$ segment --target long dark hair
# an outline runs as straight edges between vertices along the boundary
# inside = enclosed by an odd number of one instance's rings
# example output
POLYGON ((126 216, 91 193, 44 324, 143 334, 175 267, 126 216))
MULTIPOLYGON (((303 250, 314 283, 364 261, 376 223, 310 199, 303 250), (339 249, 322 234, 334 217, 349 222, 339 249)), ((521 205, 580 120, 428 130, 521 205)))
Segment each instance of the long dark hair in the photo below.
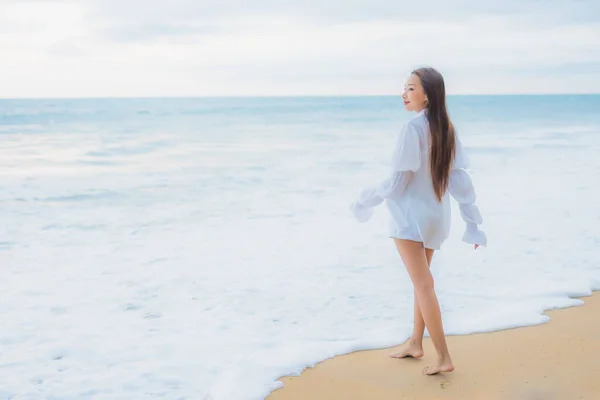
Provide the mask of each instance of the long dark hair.
POLYGON ((414 70, 412 73, 418 77, 420 81, 428 100, 428 105, 427 116, 429 123, 431 134, 430 168, 434 191, 440 202, 449 184, 450 169, 454 159, 456 143, 454 127, 449 117, 446 106, 446 102, 445 85, 444 80, 440 72, 433 68, 426 67, 414 70))

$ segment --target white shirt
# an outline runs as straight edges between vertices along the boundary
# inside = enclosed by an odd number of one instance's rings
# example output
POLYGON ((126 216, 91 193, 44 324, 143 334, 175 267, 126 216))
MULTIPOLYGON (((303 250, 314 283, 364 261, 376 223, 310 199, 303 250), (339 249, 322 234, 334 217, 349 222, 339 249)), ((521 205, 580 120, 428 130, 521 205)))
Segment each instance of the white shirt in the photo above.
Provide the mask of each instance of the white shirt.
POLYGON ((465 170, 468 166, 468 159, 462 148, 460 141, 456 136, 456 149, 455 158, 450 172, 448 189, 439 203, 434 191, 430 171, 430 129, 426 114, 428 109, 424 109, 408 122, 399 133, 392 157, 390 177, 378 185, 364 189, 357 200, 351 204, 351 210, 355 218, 360 222, 365 222, 371 218, 374 208, 385 200, 391 215, 389 237, 412 240, 422 242, 426 248, 439 249, 449 235, 450 227, 450 195, 458 202, 462 218, 466 224, 466 230, 463 236, 463 241, 482 246, 487 246, 486 234, 477 227, 482 224, 482 218, 475 202, 476 196, 470 176, 465 170))

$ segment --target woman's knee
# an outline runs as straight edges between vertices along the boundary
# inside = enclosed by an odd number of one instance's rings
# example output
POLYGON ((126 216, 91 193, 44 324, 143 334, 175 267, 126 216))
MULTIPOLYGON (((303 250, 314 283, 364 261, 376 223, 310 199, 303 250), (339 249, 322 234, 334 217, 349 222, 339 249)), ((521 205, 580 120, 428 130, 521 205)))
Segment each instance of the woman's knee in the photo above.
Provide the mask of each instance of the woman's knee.
POLYGON ((432 276, 429 272, 429 274, 422 274, 422 276, 417 277, 413 282, 414 287, 417 292, 424 293, 430 292, 434 291, 434 281, 432 276))

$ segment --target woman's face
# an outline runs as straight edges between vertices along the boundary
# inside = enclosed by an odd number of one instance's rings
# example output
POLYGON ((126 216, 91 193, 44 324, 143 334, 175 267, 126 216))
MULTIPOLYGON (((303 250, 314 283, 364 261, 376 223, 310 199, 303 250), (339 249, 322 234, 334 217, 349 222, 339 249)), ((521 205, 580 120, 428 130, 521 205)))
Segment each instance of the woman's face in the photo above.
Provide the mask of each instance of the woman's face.
POLYGON ((412 74, 408 78, 405 85, 405 89, 402 96, 404 103, 405 109, 408 111, 412 111, 419 112, 427 107, 427 97, 422 86, 420 79, 417 75, 412 74))

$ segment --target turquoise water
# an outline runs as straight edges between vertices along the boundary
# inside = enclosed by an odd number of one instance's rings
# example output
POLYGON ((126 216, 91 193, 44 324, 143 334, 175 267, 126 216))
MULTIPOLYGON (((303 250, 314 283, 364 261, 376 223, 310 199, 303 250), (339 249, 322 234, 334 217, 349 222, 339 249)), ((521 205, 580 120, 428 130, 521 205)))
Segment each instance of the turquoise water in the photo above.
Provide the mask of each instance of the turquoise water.
MULTIPOLYGON (((320 123, 326 125, 363 123, 390 126, 403 117, 403 108, 399 97, 334 97, 246 98, 176 98, 126 99, 98 99, 0 100, 0 115, 3 132, 8 133, 22 132, 25 126, 43 124, 37 127, 42 131, 65 124, 70 125, 74 131, 81 130, 85 131, 85 127, 74 124, 100 124, 103 128, 118 123, 126 124, 128 128, 141 127, 158 129, 170 126, 195 132, 200 127, 191 125, 195 122, 209 123, 219 126, 237 123, 279 124, 320 123)), ((600 104, 600 95, 521 95, 483 96, 449 96, 448 105, 451 115, 457 122, 470 123, 520 123, 524 122, 565 123, 575 116, 587 123, 598 123, 600 104)), ((126 129, 125 127, 112 126, 111 130, 126 129)))

